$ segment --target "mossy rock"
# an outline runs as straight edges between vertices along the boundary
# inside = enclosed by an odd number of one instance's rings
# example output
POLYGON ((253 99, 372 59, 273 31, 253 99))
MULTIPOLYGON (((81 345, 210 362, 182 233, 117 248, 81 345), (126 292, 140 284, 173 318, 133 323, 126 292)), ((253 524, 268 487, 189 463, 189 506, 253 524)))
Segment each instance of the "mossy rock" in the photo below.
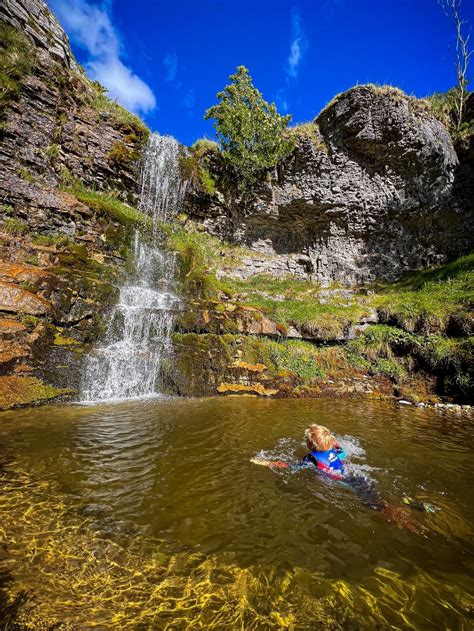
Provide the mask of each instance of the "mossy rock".
POLYGON ((72 396, 76 391, 65 388, 57 388, 46 384, 34 377, 18 376, 0 376, 0 410, 4 410, 16 407, 32 405, 49 402, 60 398, 72 396))

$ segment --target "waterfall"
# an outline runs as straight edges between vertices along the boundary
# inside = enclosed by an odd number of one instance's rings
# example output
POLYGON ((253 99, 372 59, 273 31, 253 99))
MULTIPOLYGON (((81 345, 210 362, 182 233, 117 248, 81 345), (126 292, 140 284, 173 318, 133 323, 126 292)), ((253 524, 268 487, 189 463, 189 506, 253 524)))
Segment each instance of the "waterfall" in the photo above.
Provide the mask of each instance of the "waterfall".
POLYGON ((139 209, 152 217, 153 230, 151 235, 137 228, 134 241, 135 272, 121 288, 119 301, 111 315, 103 345, 93 350, 87 358, 82 380, 81 401, 119 400, 154 396, 158 394, 160 371, 163 360, 170 355, 174 314, 179 307, 179 300, 175 292, 174 281, 174 256, 159 248, 159 223, 170 220, 178 211, 185 192, 185 183, 181 180, 179 170, 179 145, 173 137, 151 134, 142 160, 139 184, 140 190, 139 209))

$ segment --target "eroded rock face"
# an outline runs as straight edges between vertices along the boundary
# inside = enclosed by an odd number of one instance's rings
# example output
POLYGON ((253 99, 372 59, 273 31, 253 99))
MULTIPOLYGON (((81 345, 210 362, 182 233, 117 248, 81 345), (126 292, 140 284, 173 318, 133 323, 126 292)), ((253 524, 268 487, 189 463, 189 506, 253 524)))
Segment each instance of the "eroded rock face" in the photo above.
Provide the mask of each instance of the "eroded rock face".
POLYGON ((473 221, 472 202, 456 188, 459 162, 448 132, 442 124, 429 114, 428 106, 394 89, 360 86, 346 92, 320 114, 317 120, 321 133, 320 139, 302 136, 292 154, 278 165, 270 181, 262 185, 257 198, 251 205, 245 205, 225 190, 211 197, 191 191, 187 201, 189 215, 205 224, 209 231, 232 241, 249 245, 256 253, 236 273, 244 278, 261 272, 281 275, 289 273, 325 282, 338 281, 346 284, 363 283, 376 279, 395 280, 406 270, 424 267, 464 253, 472 247, 473 221))
POLYGON ((0 19, 26 35, 25 45, 34 61, 34 69, 19 82, 18 89, 1 113, 0 149, 0 391, 8 394, 0 399, 0 408, 51 399, 79 386, 81 354, 101 333, 106 315, 116 301, 128 254, 132 230, 109 214, 79 201, 75 195, 60 189, 81 182, 87 188, 114 193, 129 203, 136 201, 137 181, 136 159, 146 133, 129 125, 126 117, 113 117, 110 110, 101 112, 100 100, 76 63, 64 31, 43 0, 4 0, 0 5, 0 19))

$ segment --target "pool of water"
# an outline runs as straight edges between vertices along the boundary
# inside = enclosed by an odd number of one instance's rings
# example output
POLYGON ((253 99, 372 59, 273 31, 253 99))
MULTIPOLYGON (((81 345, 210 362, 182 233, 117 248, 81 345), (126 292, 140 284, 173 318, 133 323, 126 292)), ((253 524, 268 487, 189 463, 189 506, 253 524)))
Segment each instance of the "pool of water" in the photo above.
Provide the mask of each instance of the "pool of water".
POLYGON ((94 406, 52 406, 0 414, 1 549, 0 564, 3 590, 0 602, 4 617, 34 629, 56 624, 58 628, 257 629, 472 629, 474 623, 473 532, 472 422, 463 417, 443 416, 438 412, 375 402, 304 400, 268 400, 229 397, 221 399, 160 399, 94 406), (316 474, 313 470, 273 471, 249 462, 257 454, 296 462, 304 455, 303 430, 314 421, 330 426, 347 451, 350 470, 374 482, 384 499, 398 509, 406 496, 434 504, 439 510, 430 514, 411 510, 387 514, 369 509, 349 487, 316 474))

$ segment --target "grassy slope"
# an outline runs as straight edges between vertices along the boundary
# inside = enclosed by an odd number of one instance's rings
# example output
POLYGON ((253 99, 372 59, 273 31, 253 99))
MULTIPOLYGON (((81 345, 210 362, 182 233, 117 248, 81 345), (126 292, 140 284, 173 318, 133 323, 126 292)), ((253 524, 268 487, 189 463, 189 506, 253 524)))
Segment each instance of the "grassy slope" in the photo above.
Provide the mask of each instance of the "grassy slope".
POLYGON ((362 370, 370 374, 386 376, 408 396, 416 398, 416 392, 410 384, 415 374, 436 374, 439 392, 467 397, 472 390, 472 308, 474 301, 474 255, 467 255, 443 266, 407 274, 395 284, 380 284, 368 292, 364 290, 348 296, 337 292, 322 297, 320 286, 316 283, 291 277, 278 278, 260 275, 244 280, 232 279, 229 270, 247 253, 199 230, 188 221, 184 226, 167 227, 169 247, 177 252, 181 271, 181 280, 188 293, 194 297, 229 299, 240 304, 259 308, 265 315, 286 326, 296 325, 299 329, 324 339, 334 339, 347 327, 375 309, 381 318, 381 324, 372 325, 357 338, 336 349, 316 348, 311 342, 262 340, 256 342, 254 361, 268 362, 275 371, 288 370, 300 375, 303 383, 350 369, 362 370))

